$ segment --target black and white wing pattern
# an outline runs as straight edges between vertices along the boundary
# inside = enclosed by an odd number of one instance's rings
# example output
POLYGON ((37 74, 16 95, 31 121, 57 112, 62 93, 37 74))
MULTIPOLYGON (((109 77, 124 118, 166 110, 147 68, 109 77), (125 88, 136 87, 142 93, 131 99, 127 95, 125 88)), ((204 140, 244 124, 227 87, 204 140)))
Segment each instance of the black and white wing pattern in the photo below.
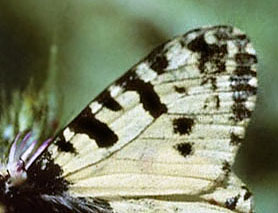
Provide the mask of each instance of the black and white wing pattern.
POLYGON ((248 189, 230 170, 238 149, 243 140, 246 128, 255 105, 257 87, 256 70, 257 59, 256 54, 247 36, 238 29, 228 26, 214 26, 192 30, 161 45, 100 94, 62 131, 41 157, 36 160, 27 172, 27 182, 38 187, 36 198, 39 205, 53 212, 112 212, 116 213, 149 212, 194 212, 198 213, 243 212, 252 212, 252 196, 248 189))

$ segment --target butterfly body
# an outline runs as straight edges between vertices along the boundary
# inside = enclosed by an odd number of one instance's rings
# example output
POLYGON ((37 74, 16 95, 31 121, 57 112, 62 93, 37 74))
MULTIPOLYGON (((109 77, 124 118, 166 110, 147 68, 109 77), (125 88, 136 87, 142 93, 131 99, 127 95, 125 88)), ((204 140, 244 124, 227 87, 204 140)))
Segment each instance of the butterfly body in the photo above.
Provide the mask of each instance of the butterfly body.
POLYGON ((233 27, 225 26, 214 26, 192 30, 161 45, 105 90, 82 111, 56 138, 27 171, 27 180, 22 184, 11 189, 8 193, 4 190, 5 180, 1 181, 2 187, 0 201, 9 212, 22 212, 22 209, 45 208, 49 212, 131 212, 215 212, 252 212, 252 196, 244 184, 230 171, 255 104, 257 83, 256 78, 256 57, 255 52, 246 35, 233 27))

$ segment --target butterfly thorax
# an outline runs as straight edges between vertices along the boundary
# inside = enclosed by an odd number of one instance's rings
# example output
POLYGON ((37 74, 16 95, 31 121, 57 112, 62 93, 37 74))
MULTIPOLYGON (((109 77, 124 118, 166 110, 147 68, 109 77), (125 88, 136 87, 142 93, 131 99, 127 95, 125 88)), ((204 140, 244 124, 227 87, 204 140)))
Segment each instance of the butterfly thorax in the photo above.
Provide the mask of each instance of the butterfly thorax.
POLYGON ((51 140, 52 139, 47 139, 42 143, 38 143, 38 140, 35 140, 30 130, 28 133, 18 133, 14 140, 13 144, 11 146, 8 156, 8 163, 1 165, 0 188, 0 202, 4 204, 7 212, 22 212, 22 209, 27 212, 28 210, 34 212, 34 204, 35 202, 37 207, 42 206, 45 208, 47 201, 42 197, 48 195, 53 196, 62 195, 65 190, 66 192, 68 183, 61 178, 60 177, 62 172, 59 166, 54 164, 53 160, 50 157, 49 153, 46 153, 41 156, 42 152, 46 149, 51 140))
POLYGON ((88 208, 96 210, 91 212, 110 212, 109 206, 107 206, 105 201, 94 199, 89 200, 79 197, 73 197, 67 193, 70 183, 64 179, 62 175, 63 171, 59 165, 55 163, 51 156, 51 153, 46 150, 48 144, 50 140, 47 140, 35 148, 34 148, 37 141, 35 140, 30 143, 26 141, 31 140, 31 131, 26 134, 18 134, 13 143, 10 149, 8 163, 2 166, 0 176, 0 210, 4 209, 4 213, 31 212, 38 212, 43 213, 54 212, 61 213, 66 212, 82 212, 86 213, 88 208), (106 209, 103 211, 98 209, 106 209))
MULTIPOLYGON (((11 176, 8 171, 6 175, 1 177, 0 184, 0 203, 4 204, 7 212, 56 212, 53 209, 55 205, 47 199, 53 198, 62 197, 67 190, 69 183, 64 180, 61 176, 62 171, 58 165, 55 165, 53 161, 50 157, 49 153, 45 153, 42 157, 31 166, 28 170, 18 167, 17 173, 12 173, 18 176, 11 176), (39 209, 43 207, 43 211, 39 209)), ((54 208, 60 209, 56 207, 54 208)))

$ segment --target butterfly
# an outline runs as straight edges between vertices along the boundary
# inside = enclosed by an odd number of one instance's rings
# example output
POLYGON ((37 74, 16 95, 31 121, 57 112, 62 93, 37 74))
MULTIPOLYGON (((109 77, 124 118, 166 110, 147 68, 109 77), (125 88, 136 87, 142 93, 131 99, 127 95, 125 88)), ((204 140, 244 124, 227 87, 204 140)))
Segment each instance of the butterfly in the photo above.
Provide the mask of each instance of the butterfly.
MULTIPOLYGON (((28 212, 121 213, 144 212, 200 213, 241 212, 249 213, 253 211, 252 193, 231 170, 237 151, 243 140, 246 128, 255 105, 257 86, 256 69, 257 59, 255 51, 248 37, 238 29, 230 26, 214 26, 195 29, 166 42, 155 49, 146 57, 108 87, 82 110, 78 116, 54 136, 49 133, 50 127, 27 129, 28 118, 34 114, 25 109, 13 117, 13 122, 20 124, 1 127, 2 141, 7 141, 1 162, 0 185, 0 206, 3 212, 28 212), (46 135, 42 141, 42 134, 46 135)), ((39 111, 45 122, 49 125, 47 110, 39 111)))

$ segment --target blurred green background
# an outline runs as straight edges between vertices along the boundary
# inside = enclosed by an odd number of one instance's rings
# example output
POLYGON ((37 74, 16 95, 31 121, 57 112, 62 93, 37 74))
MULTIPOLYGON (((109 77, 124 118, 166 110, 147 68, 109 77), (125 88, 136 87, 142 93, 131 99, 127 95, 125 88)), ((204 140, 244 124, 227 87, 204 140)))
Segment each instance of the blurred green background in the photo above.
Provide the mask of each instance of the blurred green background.
POLYGON ((58 57, 56 79, 55 85, 59 90, 58 96, 62 103, 62 123, 67 123, 92 99, 110 83, 122 74, 160 43, 176 35, 182 34, 191 29, 205 25, 228 24, 238 27, 249 35, 258 53, 259 63, 258 75, 259 81, 259 95, 256 109, 251 124, 248 129, 245 143, 241 149, 236 162, 235 171, 248 185, 254 193, 256 212, 277 212, 278 206, 277 198, 278 190, 278 121, 278 94, 278 62, 277 58, 278 52, 278 26, 277 21, 278 2, 274 0, 235 0, 231 1, 223 0, 142 0, 138 1, 126 0, 85 0, 79 1, 69 0, 59 1, 51 0, 37 1, 33 0, 17 1, 8 1, 0 0, 0 84, 8 91, 19 88, 25 88, 33 76, 37 89, 43 85, 48 75, 49 48, 52 43, 58 44, 58 57))

